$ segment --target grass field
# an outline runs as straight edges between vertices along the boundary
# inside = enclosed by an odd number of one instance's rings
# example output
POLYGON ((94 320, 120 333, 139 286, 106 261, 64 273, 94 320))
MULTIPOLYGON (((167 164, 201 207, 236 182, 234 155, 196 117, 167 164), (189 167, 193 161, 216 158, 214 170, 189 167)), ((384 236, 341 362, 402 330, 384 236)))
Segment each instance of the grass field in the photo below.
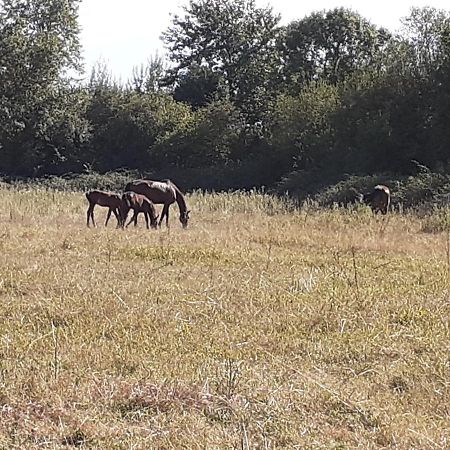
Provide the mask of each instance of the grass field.
MULTIPOLYGON (((182 230, 173 206, 170 230, 146 231, 141 220, 139 229, 116 230, 113 218, 108 228, 87 229, 85 225, 86 201, 83 194, 1 189, 0 198, 0 449, 62 448, 135 449, 163 448, 310 449, 423 449, 450 448, 450 244, 444 216, 390 215, 376 218, 367 211, 293 209, 287 202, 259 194, 192 195, 188 199, 193 219, 187 230, 182 230)), ((107 213, 100 207, 95 212, 99 226, 107 213)))

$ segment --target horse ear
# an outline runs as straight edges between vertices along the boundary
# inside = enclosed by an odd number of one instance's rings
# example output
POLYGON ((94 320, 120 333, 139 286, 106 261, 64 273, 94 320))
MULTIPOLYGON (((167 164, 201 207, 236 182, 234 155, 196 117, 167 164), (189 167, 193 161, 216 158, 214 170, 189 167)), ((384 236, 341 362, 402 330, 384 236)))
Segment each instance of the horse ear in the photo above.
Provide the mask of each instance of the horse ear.
POLYGON ((189 215, 189 214, 191 211, 192 210, 187 210, 186 214, 189 215))

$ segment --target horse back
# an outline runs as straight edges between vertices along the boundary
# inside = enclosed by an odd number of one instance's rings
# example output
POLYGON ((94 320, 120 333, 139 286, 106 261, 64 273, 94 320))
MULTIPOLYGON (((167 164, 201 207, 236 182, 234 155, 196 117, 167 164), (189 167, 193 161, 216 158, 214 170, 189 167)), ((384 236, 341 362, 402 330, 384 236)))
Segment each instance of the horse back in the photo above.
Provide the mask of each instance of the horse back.
POLYGON ((374 192, 384 192, 384 194, 389 195, 390 195, 390 191, 388 187, 384 185, 378 185, 374 187, 374 192))
POLYGON ((136 210, 140 212, 148 212, 152 217, 156 217, 156 210, 152 201, 149 200, 145 195, 137 193, 133 191, 126 191, 122 196, 122 198, 127 207, 136 210))
POLYGON ((96 190, 93 190, 86 193, 85 195, 90 204, 91 203, 96 204, 100 206, 116 208, 120 206, 121 200, 119 195, 114 193, 96 190))
POLYGON ((162 182, 149 180, 136 180, 126 185, 125 189, 145 196, 152 202, 156 204, 170 204, 176 201, 176 189, 174 185, 168 180, 166 182, 162 182))

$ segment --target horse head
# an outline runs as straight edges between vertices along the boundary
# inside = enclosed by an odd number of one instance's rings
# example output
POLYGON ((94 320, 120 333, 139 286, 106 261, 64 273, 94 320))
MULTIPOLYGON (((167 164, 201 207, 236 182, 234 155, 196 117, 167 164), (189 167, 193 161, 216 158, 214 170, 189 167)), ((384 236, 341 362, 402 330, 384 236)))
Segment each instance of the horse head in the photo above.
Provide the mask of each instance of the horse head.
POLYGON ((151 225, 150 225, 152 229, 157 229, 158 225, 158 222, 159 214, 153 217, 150 214, 150 217, 151 225))
POLYGON ((186 228, 188 224, 190 210, 183 211, 185 212, 180 213, 180 215, 179 219, 184 229, 185 228, 186 228))

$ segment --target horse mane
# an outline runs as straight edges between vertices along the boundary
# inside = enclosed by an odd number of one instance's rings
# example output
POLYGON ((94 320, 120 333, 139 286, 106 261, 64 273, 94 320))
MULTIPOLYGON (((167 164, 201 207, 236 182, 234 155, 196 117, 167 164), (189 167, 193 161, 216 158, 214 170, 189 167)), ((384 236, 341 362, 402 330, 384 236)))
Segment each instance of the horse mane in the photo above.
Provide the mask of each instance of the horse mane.
POLYGON ((176 201, 179 207, 180 211, 181 212, 185 212, 187 209, 186 200, 185 202, 184 196, 180 189, 169 179, 164 180, 164 182, 165 182, 171 186, 175 191, 176 197, 176 201))

